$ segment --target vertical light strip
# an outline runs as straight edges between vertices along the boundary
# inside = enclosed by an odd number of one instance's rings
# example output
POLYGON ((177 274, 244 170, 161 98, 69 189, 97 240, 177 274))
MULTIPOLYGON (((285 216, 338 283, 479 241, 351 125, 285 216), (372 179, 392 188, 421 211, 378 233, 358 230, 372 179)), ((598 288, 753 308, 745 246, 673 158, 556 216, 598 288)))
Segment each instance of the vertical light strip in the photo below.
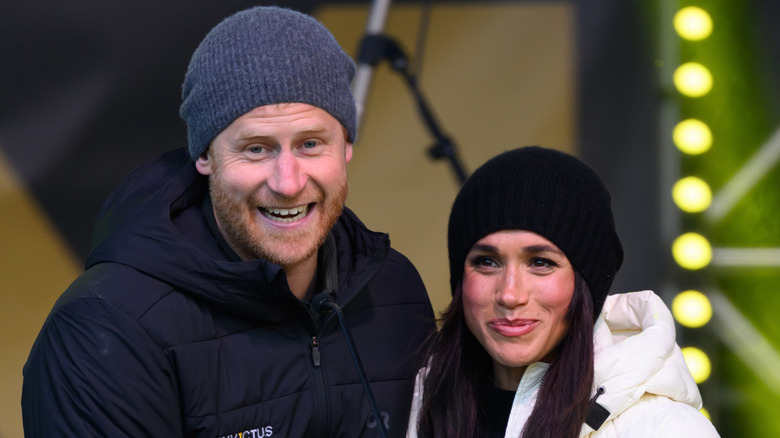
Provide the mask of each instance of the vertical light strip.
MULTIPOLYGON (((659 56, 658 65, 660 70, 659 79, 660 92, 664 97, 661 101, 659 112, 659 133, 658 137, 659 167, 659 197, 660 233, 661 241, 666 248, 671 248, 673 240, 681 234, 682 220, 680 213, 672 199, 672 187, 680 175, 680 163, 679 154, 673 142, 672 133, 680 118, 679 104, 677 99, 668 96, 675 96, 675 88, 673 82, 673 73, 679 59, 678 40, 673 27, 674 14, 676 13, 677 1, 663 0, 660 3, 659 56)), ((658 294, 669 303, 678 291, 677 285, 668 283, 672 275, 665 275, 666 283, 658 294)))

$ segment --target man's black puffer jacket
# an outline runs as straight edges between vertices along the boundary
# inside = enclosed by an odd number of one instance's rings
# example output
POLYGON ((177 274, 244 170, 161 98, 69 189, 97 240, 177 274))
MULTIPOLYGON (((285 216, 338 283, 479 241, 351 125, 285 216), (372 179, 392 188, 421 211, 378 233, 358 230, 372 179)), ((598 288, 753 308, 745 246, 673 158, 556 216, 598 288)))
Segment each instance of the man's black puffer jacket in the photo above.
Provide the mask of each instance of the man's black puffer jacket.
MULTIPOLYGON (((135 170, 105 203, 100 216, 86 270, 57 301, 33 347, 25 368, 22 402, 26 437, 83 436, 118 437, 375 437, 380 435, 335 315, 329 314, 317 325, 307 307, 290 292, 282 268, 264 261, 230 262, 220 250, 199 209, 207 190, 207 179, 198 174, 184 151, 175 151, 135 170)), ((371 232, 346 208, 334 228, 338 277, 336 301, 343 310, 390 436, 404 436, 421 344, 434 329, 433 312, 422 281, 410 261, 391 248, 386 234, 371 232)))

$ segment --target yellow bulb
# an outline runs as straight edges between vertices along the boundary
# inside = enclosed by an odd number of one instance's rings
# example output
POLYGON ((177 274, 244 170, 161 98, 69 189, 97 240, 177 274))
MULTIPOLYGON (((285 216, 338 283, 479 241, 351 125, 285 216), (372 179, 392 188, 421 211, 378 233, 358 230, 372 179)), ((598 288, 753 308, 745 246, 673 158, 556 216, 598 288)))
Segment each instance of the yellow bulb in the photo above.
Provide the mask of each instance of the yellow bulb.
POLYGON ((692 155, 697 155, 705 152, 710 149, 713 140, 711 131, 707 124, 699 120, 693 119, 687 119, 677 124, 674 129, 672 137, 675 144, 680 151, 692 155))
POLYGON ((675 71, 673 77, 673 81, 678 91, 684 95, 691 97, 700 97, 707 94, 711 89, 713 85, 713 79, 711 74, 707 68, 698 63, 692 62, 688 62, 678 67, 675 71))
POLYGON ((706 408, 702 407, 700 410, 700 411, 707 419, 711 421, 711 417, 709 412, 706 408))
POLYGON ((678 294, 672 301, 672 312, 676 320, 685 327, 696 328, 701 327, 707 323, 712 318, 712 308, 709 300, 703 293, 693 290, 687 290, 678 294))
POLYGON ((711 373, 711 363, 708 356, 701 350, 695 347, 686 347, 682 349, 683 357, 697 384, 701 384, 708 379, 711 373))
POLYGON ((691 270, 701 269, 709 264, 712 258, 712 249, 706 238, 696 233, 686 233, 676 238, 672 245, 672 253, 675 260, 681 267, 691 270))
POLYGON ((679 10, 675 15, 673 19, 674 28, 680 37, 693 41, 698 41, 708 37, 711 34, 713 26, 712 20, 709 14, 701 8, 690 6, 679 10))
POLYGON ((712 201, 712 193, 707 183, 699 178, 692 176, 688 176, 676 182, 673 187, 672 192, 673 199, 676 205, 682 210, 689 213, 697 213, 706 210, 710 205, 712 201))

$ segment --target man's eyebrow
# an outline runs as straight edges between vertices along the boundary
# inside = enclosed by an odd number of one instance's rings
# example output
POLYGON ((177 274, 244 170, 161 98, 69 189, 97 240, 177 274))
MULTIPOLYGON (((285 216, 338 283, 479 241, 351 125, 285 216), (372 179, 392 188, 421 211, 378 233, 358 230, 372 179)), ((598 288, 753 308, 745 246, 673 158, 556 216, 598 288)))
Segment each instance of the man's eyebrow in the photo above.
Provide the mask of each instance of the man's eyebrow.
MULTIPOLYGON (((250 139, 255 138, 259 139, 276 137, 271 133, 263 131, 262 129, 244 128, 236 132, 236 137, 242 139, 250 139)), ((317 123, 303 128, 295 132, 295 136, 319 135, 328 132, 327 126, 317 123)))

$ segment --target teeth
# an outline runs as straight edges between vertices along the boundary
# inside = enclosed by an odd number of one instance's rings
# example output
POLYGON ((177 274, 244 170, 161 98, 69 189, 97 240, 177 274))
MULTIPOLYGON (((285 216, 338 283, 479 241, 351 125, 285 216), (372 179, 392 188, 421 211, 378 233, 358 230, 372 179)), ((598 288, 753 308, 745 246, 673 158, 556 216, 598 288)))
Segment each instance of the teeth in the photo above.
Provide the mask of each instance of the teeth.
POLYGON ((301 206, 287 209, 285 208, 261 208, 261 211, 265 217, 277 222, 290 223, 302 219, 308 212, 308 205, 301 206))

